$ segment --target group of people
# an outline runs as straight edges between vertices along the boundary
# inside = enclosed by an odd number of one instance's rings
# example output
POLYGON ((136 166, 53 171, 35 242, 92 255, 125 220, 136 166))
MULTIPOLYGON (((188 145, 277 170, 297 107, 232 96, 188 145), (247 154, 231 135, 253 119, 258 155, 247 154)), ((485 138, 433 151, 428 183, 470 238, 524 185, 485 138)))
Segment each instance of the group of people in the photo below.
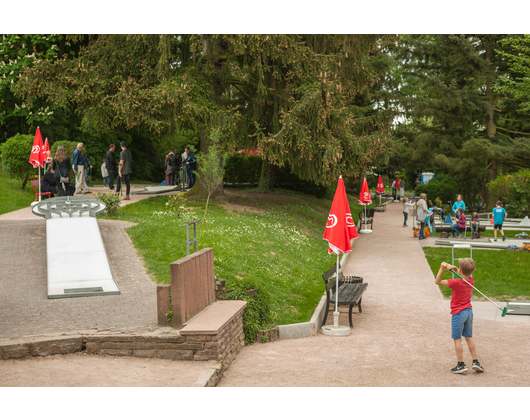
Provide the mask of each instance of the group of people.
POLYGON ((400 197, 404 197, 405 185, 405 181, 403 178, 399 178, 401 179, 398 179, 399 185, 396 184, 396 180, 393 181, 391 186, 392 190, 392 195, 394 200, 397 200, 397 188, 399 188, 400 196, 400 197))
POLYGON ((191 151, 190 147, 186 147, 184 152, 180 156, 176 154, 174 149, 171 149, 165 159, 164 165, 164 169, 166 173, 166 179, 167 185, 176 185, 181 181, 185 181, 179 179, 179 172, 181 167, 184 167, 187 175, 187 187, 190 188, 194 186, 195 182, 196 158, 194 152, 191 151))
MULTIPOLYGON (((408 227, 407 223, 409 212, 409 207, 416 206, 416 217, 420 225, 418 236, 420 240, 425 239, 425 229, 429 220, 433 213, 427 204, 427 197, 425 193, 421 193, 417 203, 409 202, 407 197, 403 197, 403 210, 404 218, 403 227, 408 227)), ((466 228, 465 204, 463 200, 463 196, 459 194, 456 201, 453 205, 452 210, 455 215, 456 222, 450 226, 453 238, 457 237, 462 238, 463 236, 460 230, 466 228)), ((505 235, 502 228, 504 220, 507 214, 506 210, 502 206, 502 201, 496 201, 496 207, 492 210, 494 229, 494 241, 497 241, 497 232, 500 231, 503 242, 505 239, 505 235)), ((480 218, 476 209, 473 209, 470 223, 471 233, 471 239, 474 239, 476 233, 478 235, 480 223, 480 218)))
MULTIPOLYGON (((83 153, 83 143, 78 143, 71 160, 66 154, 64 146, 60 145, 58 146, 54 157, 48 166, 48 170, 44 175, 41 187, 41 192, 49 192, 58 196, 63 196, 77 194, 86 194, 90 193, 87 184, 87 168, 93 167, 87 157, 83 153), (69 174, 72 167, 75 178, 75 188, 73 187, 69 174)), ((102 166, 102 175, 104 176, 104 184, 108 184, 110 191, 114 191, 113 183, 117 172, 118 176, 116 188, 118 194, 121 190, 122 179, 126 186, 126 193, 125 200, 129 200, 130 188, 129 178, 131 173, 132 154, 127 148, 127 143, 123 140, 120 144, 121 150, 119 163, 117 165, 114 153, 115 149, 115 144, 110 144, 108 152, 102 166), (103 169, 105 169, 105 174, 103 174, 103 169)))

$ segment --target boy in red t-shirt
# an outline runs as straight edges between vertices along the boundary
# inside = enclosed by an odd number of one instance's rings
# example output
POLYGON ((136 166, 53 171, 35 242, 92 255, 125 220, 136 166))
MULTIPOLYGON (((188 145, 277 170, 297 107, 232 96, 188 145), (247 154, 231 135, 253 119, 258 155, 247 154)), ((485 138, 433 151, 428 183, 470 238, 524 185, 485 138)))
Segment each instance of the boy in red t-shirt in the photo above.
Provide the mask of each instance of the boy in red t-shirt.
POLYGON ((451 308, 452 320, 452 336, 457 357, 457 365, 450 371, 453 373, 462 373, 468 370, 464 362, 463 355, 463 349, 461 337, 465 337, 469 350, 473 358, 472 369, 478 372, 483 372, 484 369, 477 359, 475 343, 472 337, 473 315, 471 301, 472 292, 473 288, 461 279, 441 280, 442 275, 445 270, 453 269, 473 286, 475 282, 471 276, 477 266, 471 258, 462 258, 459 263, 460 269, 447 263, 443 262, 434 282, 438 285, 445 286, 452 288, 451 308))

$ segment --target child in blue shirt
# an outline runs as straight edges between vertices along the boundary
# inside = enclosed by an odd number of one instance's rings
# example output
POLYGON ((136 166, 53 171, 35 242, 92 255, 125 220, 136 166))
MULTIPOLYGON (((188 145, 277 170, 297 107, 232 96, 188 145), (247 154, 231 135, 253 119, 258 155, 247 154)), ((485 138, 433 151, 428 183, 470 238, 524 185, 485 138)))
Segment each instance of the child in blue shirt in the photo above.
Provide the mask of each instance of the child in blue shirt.
POLYGON ((471 233, 472 231, 471 239, 473 240, 476 232, 477 235, 477 239, 479 236, 478 236, 480 220, 478 213, 476 209, 474 209, 472 214, 471 223, 471 233))
POLYGON ((501 230, 500 231, 502 235, 502 240, 505 241, 505 235, 502 229, 503 222, 507 214, 506 210, 502 207, 501 208, 502 204, 501 200, 496 202, 496 206, 492 211, 492 212, 494 219, 494 237, 495 237, 494 241, 497 241, 497 230, 501 230))

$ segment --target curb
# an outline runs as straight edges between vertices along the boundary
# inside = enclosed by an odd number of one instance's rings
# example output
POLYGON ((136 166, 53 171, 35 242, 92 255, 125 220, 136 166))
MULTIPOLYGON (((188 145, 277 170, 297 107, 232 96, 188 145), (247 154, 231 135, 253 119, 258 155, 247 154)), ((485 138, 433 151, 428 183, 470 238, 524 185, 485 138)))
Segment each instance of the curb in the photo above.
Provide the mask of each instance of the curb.
MULTIPOLYGON (((303 338, 317 335, 317 334, 321 327, 326 307, 326 293, 324 293, 312 316, 310 321, 301 323, 282 325, 277 326, 280 340, 287 339, 303 338)), ((340 267, 339 272, 342 272, 346 264, 349 254, 344 254, 340 262, 340 267)), ((351 241, 353 247, 353 238, 351 241)))

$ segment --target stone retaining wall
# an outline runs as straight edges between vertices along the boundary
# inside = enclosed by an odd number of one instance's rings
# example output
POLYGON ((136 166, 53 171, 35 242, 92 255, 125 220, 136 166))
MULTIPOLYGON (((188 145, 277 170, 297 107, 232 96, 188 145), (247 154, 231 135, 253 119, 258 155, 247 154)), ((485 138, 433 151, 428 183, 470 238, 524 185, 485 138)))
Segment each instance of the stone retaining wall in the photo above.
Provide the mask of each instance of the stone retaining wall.
POLYGON ((0 342, 0 359, 18 359, 33 356, 43 356, 72 353, 85 350, 88 354, 137 357, 203 361, 212 360, 222 362, 225 368, 229 366, 244 346, 243 319, 243 309, 236 313, 217 331, 213 333, 199 333, 195 332, 152 335, 124 335, 120 334, 108 335, 82 335, 39 338, 35 339, 0 342))

